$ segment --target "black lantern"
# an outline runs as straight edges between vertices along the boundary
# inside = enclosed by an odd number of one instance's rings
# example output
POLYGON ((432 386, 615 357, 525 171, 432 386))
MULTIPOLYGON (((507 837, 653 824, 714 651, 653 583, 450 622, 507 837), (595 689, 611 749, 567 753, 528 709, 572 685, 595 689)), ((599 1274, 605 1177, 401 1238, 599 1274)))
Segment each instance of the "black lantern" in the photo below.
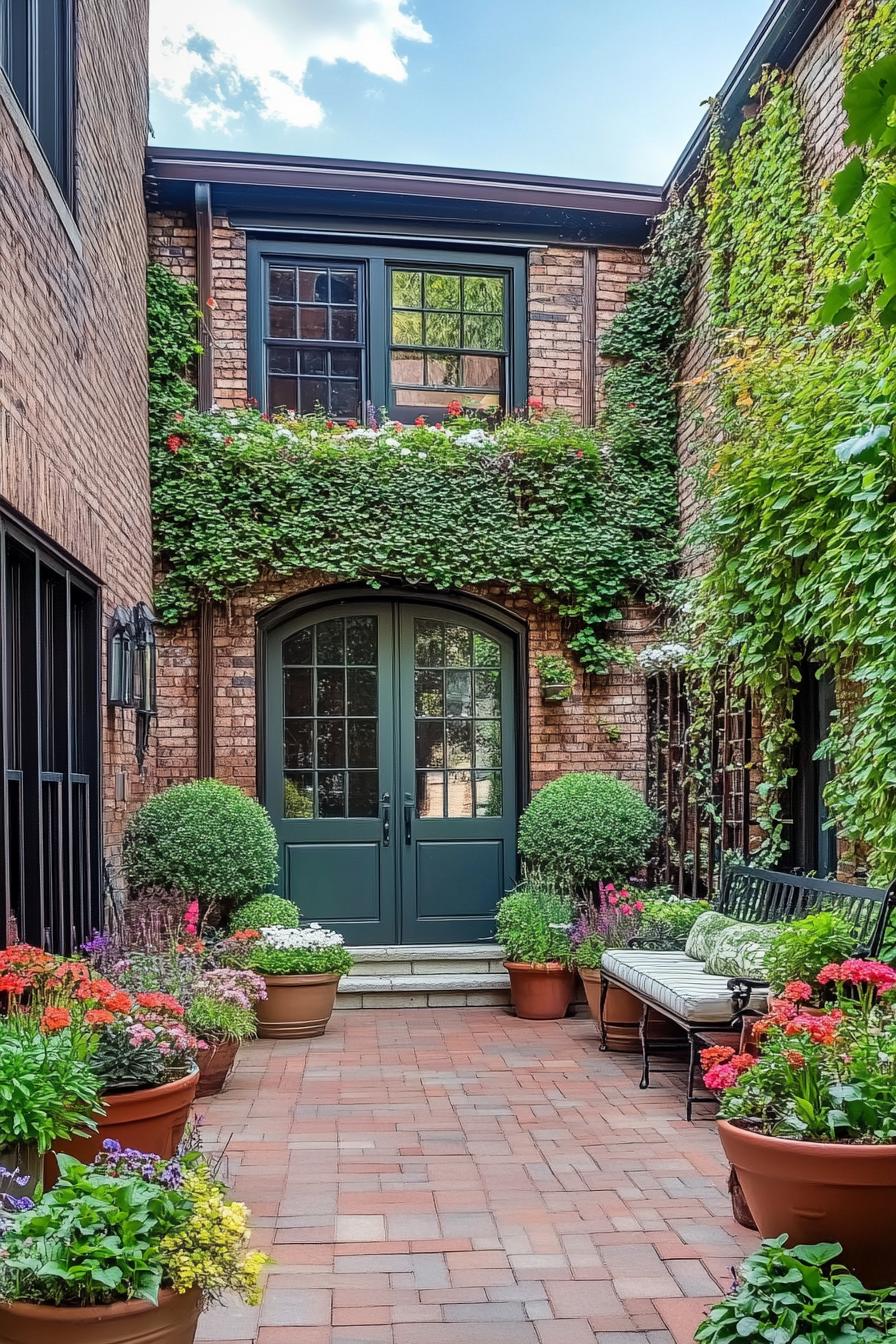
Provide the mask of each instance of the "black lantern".
POLYGON ((110 707, 130 708, 133 704, 133 680, 135 633, 133 615, 127 608, 117 607, 113 613, 109 628, 107 654, 107 702, 110 707))
POLYGON ((136 740, 136 756, 138 765, 141 769, 148 745, 151 722, 157 711, 157 649, 155 635, 156 617, 148 605, 142 601, 134 609, 135 642, 133 684, 133 703, 137 717, 136 740))

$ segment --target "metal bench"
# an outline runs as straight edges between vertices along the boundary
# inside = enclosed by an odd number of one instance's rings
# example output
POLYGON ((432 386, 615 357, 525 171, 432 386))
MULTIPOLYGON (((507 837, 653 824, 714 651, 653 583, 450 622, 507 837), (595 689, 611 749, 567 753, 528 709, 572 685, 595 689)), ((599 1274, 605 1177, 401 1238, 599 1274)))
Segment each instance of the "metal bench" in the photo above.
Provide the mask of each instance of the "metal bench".
MULTIPOLYGON (((604 1008, 609 986, 617 985, 640 999, 643 1005, 639 1030, 642 1060, 641 1088, 649 1087, 651 1048, 649 1022, 651 1009, 675 1023, 685 1034, 689 1057, 685 1114, 690 1121, 694 1102, 706 1099, 694 1094, 698 1036, 708 1031, 736 1030, 746 1012, 762 1011, 768 986, 763 982, 736 977, 723 982, 717 977, 707 976, 707 997, 703 1009, 710 1017, 699 1017, 690 1008, 688 999, 700 994, 698 961, 685 966, 682 951, 675 955, 651 949, 649 942, 633 939, 631 945, 643 953, 625 976, 601 967, 601 1049, 606 1049, 606 1027, 620 1024, 605 1021, 604 1008), (657 999, 648 986, 654 983, 666 997, 681 1003, 677 1009, 657 999)), ((896 905, 896 880, 886 888, 875 888, 740 865, 727 866, 722 890, 716 905, 717 911, 741 922, 763 924, 793 921, 818 910, 833 909, 850 921, 856 931, 856 955, 876 957, 880 952, 890 917, 896 905)), ((654 1045, 653 1054, 675 1047, 654 1045)))

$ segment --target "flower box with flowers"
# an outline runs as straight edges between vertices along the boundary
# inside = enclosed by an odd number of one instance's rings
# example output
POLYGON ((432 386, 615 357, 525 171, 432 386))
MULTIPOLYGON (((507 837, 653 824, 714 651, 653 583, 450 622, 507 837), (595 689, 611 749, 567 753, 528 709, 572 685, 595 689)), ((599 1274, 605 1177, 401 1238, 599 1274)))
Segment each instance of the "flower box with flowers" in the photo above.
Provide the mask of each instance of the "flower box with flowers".
POLYGON ((842 1242, 844 1263, 872 1287, 896 1282, 896 969, 876 961, 854 958, 820 968, 814 982, 835 995, 833 1005, 821 1011, 805 1011, 814 987, 806 981, 788 982, 774 1009, 753 1028, 759 1056, 714 1048, 701 1055, 706 1086, 721 1093, 719 1128, 722 1141, 762 1236, 788 1235, 795 1241, 827 1239, 842 1242))
MULTIPOLYGON (((184 1026, 182 1004, 170 994, 147 992, 133 994, 98 974, 84 961, 60 958, 22 943, 0 952, 0 989, 7 994, 7 1027, 65 1041, 64 1050, 85 1061, 96 1080, 98 1096, 88 1127, 75 1109, 74 1122, 56 1129, 54 1146, 59 1151, 89 1159, 105 1134, 168 1156, 173 1152, 183 1131, 198 1078, 196 1055, 206 1045, 184 1026), (97 1138, 85 1137, 89 1128, 96 1128, 97 1138)), ((55 1163, 50 1153, 45 1168, 48 1181, 55 1179, 55 1163)))
POLYGON ((268 1257, 248 1249, 247 1208, 228 1199, 225 1186, 190 1138, 173 1157, 163 1158, 106 1140, 94 1162, 85 1165, 70 1157, 60 1157, 60 1181, 37 1202, 0 1191, 0 1338, 8 1344, 137 1344, 192 1344, 203 1305, 229 1292, 253 1304, 260 1300, 259 1275, 268 1257))
POLYGON ((195 980, 186 1012, 187 1026, 206 1041, 208 1048, 200 1054, 198 1060, 200 1076, 196 1096, 201 1097, 214 1095, 222 1090, 233 1066, 241 1041, 257 1034, 256 1005, 268 997, 264 979, 253 971, 227 966, 217 966, 203 971, 195 980))
POLYGON ((341 934, 313 923, 303 928, 266 927, 258 931, 258 938, 251 941, 250 968, 261 976, 265 984, 266 996, 257 1006, 259 1036, 264 1038, 299 1039, 323 1034, 333 1010, 339 980, 352 966, 353 958, 346 948, 341 934))

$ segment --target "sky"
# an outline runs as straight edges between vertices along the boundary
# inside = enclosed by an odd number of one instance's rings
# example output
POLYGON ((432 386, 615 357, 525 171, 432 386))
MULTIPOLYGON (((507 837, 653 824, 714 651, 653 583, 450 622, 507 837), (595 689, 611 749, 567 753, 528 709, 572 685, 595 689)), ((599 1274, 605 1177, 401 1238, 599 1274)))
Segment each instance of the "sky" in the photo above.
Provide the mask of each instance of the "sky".
POLYGON ((716 92, 768 6, 768 0, 151 0, 151 121, 155 145, 382 160, 649 183, 662 183, 701 116, 701 101, 716 92))

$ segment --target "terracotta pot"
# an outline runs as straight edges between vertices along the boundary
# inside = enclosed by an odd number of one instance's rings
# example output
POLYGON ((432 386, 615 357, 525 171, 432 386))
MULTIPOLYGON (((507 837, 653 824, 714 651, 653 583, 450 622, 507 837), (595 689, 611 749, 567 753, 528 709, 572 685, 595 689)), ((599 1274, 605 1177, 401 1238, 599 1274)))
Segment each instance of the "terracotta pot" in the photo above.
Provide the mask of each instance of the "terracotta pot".
POLYGON ((0 1150, 0 1166, 9 1172, 16 1172, 20 1178, 28 1176, 28 1185, 14 1186, 11 1192, 15 1197, 32 1197, 36 1186, 43 1178, 43 1156, 39 1153, 36 1145, 15 1144, 0 1150))
MULTIPOLYGON (((639 1027, 643 1006, 639 999, 623 987, 611 983, 607 991, 605 1007, 607 1020, 606 1031, 606 1050, 616 1052, 639 1053, 641 1049, 639 1027)), ((600 970, 580 968, 578 972, 583 984, 590 1013, 599 1033, 601 1028, 600 996, 601 988, 600 970)), ((659 1043, 683 1039, 684 1032, 661 1014, 651 1011, 648 1018, 649 1041, 659 1043)))
POLYGON ((241 1041, 235 1038, 226 1038, 216 1042, 210 1042, 207 1050, 199 1052, 198 1060, 199 1078, 195 1096, 199 1098, 215 1095, 222 1091, 233 1067, 241 1041))
POLYGON ((557 962, 539 964, 504 961, 504 965, 510 976, 511 996, 516 1015, 521 1018, 535 1020, 553 1020, 563 1018, 568 1010, 575 989, 575 973, 557 962))
MULTIPOLYGON (((183 1134, 197 1087, 200 1072, 195 1068, 190 1074, 158 1087, 119 1092, 108 1092, 103 1095, 105 1114, 100 1118, 96 1134, 89 1137, 59 1141, 56 1145, 57 1151, 74 1156, 80 1161, 90 1163, 101 1149, 104 1139, 115 1139, 123 1146, 165 1157, 173 1156, 183 1134)), ((45 1165, 45 1184, 47 1188, 57 1180, 58 1170, 53 1153, 47 1153, 45 1165)))
POLYGON ((264 976, 267 989, 267 999, 259 1001, 256 1008, 259 1036, 263 1038, 284 1039, 305 1039, 323 1034, 333 1010, 340 974, 308 974, 296 975, 264 976))
POLYGON ((101 1307, 54 1307, 25 1303, 0 1303, 0 1344, 142 1344, 193 1344, 201 1308, 201 1300, 198 1288, 181 1294, 169 1289, 161 1289, 157 1306, 145 1300, 132 1300, 101 1307))
POLYGON ((733 1167, 729 1169, 728 1189, 731 1200, 732 1214, 735 1220, 739 1225, 755 1231, 757 1227, 749 1208, 736 1172, 733 1167))
POLYGON ((773 1237, 786 1233, 793 1245, 831 1241, 842 1243, 841 1261, 871 1289, 896 1284, 896 1144, 880 1145, 806 1142, 765 1136, 720 1119, 719 1134, 726 1154, 734 1169, 761 1236, 773 1237))

